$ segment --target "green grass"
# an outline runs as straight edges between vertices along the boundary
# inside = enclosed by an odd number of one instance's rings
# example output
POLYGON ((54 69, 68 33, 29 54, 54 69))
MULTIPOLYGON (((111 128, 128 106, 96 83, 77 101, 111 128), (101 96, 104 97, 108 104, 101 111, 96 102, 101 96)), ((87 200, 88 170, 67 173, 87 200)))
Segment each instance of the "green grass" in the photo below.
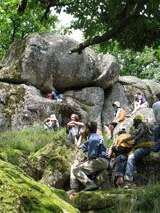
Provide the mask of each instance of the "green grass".
POLYGON ((104 142, 107 148, 108 148, 112 145, 113 141, 112 140, 107 138, 107 136, 105 132, 102 132, 103 138, 104 138, 104 142))
POLYGON ((39 128, 35 127, 37 128, 29 128, 17 131, 7 131, 0 134, 0 149, 8 148, 20 150, 29 154, 32 152, 36 152, 37 151, 46 145, 50 143, 56 143, 60 142, 61 143, 65 143, 66 133, 65 134, 65 129, 62 129, 56 132, 43 130, 44 129, 39 128))

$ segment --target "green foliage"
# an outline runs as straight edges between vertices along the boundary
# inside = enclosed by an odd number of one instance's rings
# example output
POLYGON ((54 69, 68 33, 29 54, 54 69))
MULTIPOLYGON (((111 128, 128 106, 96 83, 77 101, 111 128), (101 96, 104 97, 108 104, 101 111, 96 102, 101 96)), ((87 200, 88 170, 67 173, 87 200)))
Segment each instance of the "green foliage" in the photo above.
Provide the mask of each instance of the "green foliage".
POLYGON ((106 44, 99 45, 96 49, 96 51, 105 53, 108 52, 116 56, 119 61, 120 65, 120 75, 131 75, 136 76, 140 78, 144 78, 160 80, 160 46, 154 47, 155 48, 150 47, 146 47, 141 51, 134 51, 130 49, 122 49, 119 44, 118 42, 111 42, 108 44, 104 43, 106 44))
POLYGON ((107 42, 108 38, 114 40, 112 41, 118 40, 118 41, 122 47, 127 47, 136 49, 140 49, 147 45, 155 43, 155 41, 159 41, 159 27, 160 23, 159 10, 159 0, 148 0, 150 1, 143 0, 141 1, 137 0, 131 1, 125 0, 121 1, 117 0, 87 0, 76 1, 70 0, 66 8, 67 13, 73 14, 76 19, 73 22, 73 27, 77 29, 82 29, 84 32, 86 38, 91 38, 97 35, 101 35, 105 32, 109 32, 106 37, 107 42))
POLYGON ((24 14, 20 16, 17 12, 18 5, 20 1, 18 0, 0 0, 0 51, 0 59, 1 59, 11 43, 16 39, 21 39, 25 36, 30 33, 37 32, 53 31, 56 18, 55 16, 49 16, 48 20, 42 20, 42 17, 46 9, 41 7, 38 1, 28 1, 28 6, 24 14))
POLYGON ((36 152, 47 144, 52 143, 58 143, 64 144, 65 142, 65 138, 66 132, 65 134, 65 129, 61 129, 60 131, 55 132, 51 131, 47 131, 40 128, 33 127, 33 128, 24 129, 19 131, 18 130, 14 131, 10 131, 4 132, 0 134, 0 149, 8 148, 17 149, 27 153, 36 152))

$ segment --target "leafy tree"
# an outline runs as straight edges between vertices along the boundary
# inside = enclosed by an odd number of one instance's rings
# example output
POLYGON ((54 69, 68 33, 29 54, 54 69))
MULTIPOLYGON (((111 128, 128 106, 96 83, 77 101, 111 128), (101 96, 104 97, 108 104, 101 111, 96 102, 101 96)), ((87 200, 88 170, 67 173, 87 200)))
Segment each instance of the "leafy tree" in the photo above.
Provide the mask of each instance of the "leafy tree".
MULTIPOLYGON (((159 14, 160 8, 160 0, 99 0, 81 0, 77 1, 73 0, 36 0, 36 2, 39 2, 43 8, 46 8, 45 17, 50 12, 49 8, 54 7, 58 11, 65 7, 66 12, 74 15, 76 19, 73 24, 73 28, 83 29, 86 39, 86 40, 78 46, 78 48, 73 49, 72 52, 81 52, 85 48, 90 45, 96 44, 107 41, 111 40, 117 40, 122 47, 128 48, 141 49, 146 45, 150 45, 159 39, 160 33, 160 18, 159 14)), ((26 0, 21 0, 20 3, 19 8, 22 8, 21 12, 24 13, 27 7, 26 0)))
POLYGON ((19 12, 17 12, 17 11, 19 7, 19 0, 0 0, 0 52, 0 58, 2 57, 9 46, 15 39, 21 39, 26 35, 33 32, 41 32, 54 30, 54 25, 56 20, 56 16, 51 16, 46 20, 43 18, 45 11, 40 5, 40 3, 35 1, 29 1, 28 4, 28 8, 26 8, 25 12, 23 15, 19 12))
POLYGON ((109 44, 103 44, 99 45, 94 49, 98 52, 102 52, 104 53, 108 52, 116 56, 116 57, 119 61, 120 67, 121 67, 120 72, 121 75, 131 75, 136 76, 142 78, 146 78, 160 80, 160 46, 152 47, 144 47, 143 51, 135 51, 131 49, 122 49, 118 42, 114 42, 110 42, 109 44))

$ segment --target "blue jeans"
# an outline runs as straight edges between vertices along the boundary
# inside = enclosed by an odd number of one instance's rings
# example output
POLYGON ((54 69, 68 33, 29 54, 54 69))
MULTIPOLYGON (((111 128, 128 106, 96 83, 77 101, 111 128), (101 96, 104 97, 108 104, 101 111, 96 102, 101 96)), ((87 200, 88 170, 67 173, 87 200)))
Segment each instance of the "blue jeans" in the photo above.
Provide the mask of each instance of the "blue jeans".
POLYGON ((149 154, 151 150, 148 148, 140 148, 136 149, 133 153, 128 156, 128 158, 126 168, 125 176, 127 176, 131 178, 133 178, 133 176, 135 169, 135 163, 140 160, 145 156, 149 154))
POLYGON ((115 176, 124 176, 126 167, 127 160, 127 156, 120 154, 122 155, 117 156, 115 160, 115 164, 114 169, 115 176))

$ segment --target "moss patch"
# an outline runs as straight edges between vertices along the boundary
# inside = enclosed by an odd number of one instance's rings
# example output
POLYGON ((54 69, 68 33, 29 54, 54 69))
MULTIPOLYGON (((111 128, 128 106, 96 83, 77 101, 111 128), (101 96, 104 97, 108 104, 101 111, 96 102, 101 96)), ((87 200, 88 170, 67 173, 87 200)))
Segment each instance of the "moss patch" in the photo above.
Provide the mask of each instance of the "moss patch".
POLYGON ((0 205, 0 209, 4 212, 58 212, 56 213, 63 212, 73 213, 80 212, 77 210, 68 203, 65 201, 67 197, 65 193, 61 191, 53 189, 52 190, 48 188, 48 187, 34 181, 30 178, 26 177, 18 168, 12 165, 1 160, 0 161, 0 201, 1 199, 0 205), (63 196, 64 200, 62 199, 63 196))
POLYGON ((78 194, 77 195, 74 202, 76 207, 84 211, 94 210, 94 212, 120 212, 118 213, 127 212, 132 212, 136 213, 141 212, 152 212, 157 213, 159 212, 160 204, 160 185, 158 184, 156 185, 151 185, 144 188, 121 189, 116 189, 108 191, 102 191, 86 192, 82 192, 78 194))

